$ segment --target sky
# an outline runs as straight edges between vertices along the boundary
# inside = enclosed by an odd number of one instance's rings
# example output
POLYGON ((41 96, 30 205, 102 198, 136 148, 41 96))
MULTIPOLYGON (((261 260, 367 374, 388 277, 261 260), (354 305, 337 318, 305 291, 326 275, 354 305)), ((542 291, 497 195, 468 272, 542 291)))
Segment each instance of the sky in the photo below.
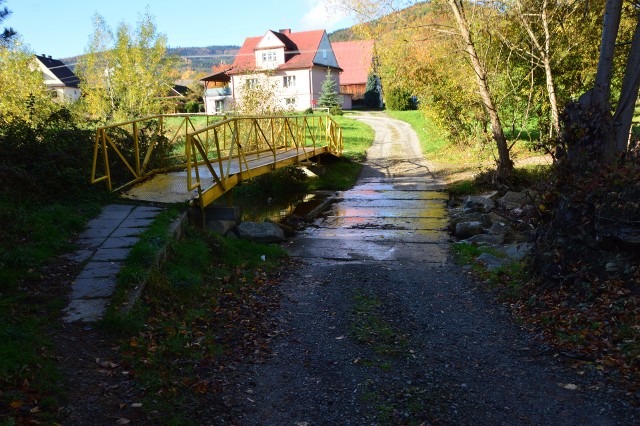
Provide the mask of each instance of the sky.
POLYGON ((325 0, 248 0, 218 1, 134 0, 5 0, 4 4, 12 13, 2 23, 1 27, 11 27, 17 31, 22 41, 33 53, 50 55, 54 58, 65 58, 85 53, 93 30, 92 17, 98 12, 114 31, 122 21, 134 26, 148 6, 158 30, 166 36, 169 47, 187 47, 217 45, 241 45, 246 37, 259 36, 270 30, 290 29, 294 32, 319 29, 330 32, 353 25, 353 19, 327 6, 325 0))

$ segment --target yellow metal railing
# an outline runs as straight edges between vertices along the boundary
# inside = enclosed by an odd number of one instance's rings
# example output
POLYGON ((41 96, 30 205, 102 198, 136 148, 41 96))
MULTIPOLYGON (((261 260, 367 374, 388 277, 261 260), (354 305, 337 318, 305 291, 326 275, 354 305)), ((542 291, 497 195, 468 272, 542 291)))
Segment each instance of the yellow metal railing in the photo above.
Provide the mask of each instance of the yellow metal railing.
POLYGON ((329 116, 270 116, 268 117, 235 117, 195 131, 188 134, 185 149, 187 161, 187 187, 189 191, 198 189, 201 206, 205 206, 245 178, 251 178, 283 166, 308 159, 322 152, 327 152, 337 155, 342 154, 342 130, 329 116), (213 184, 205 187, 200 176, 200 167, 205 167, 212 177, 213 184), (289 156, 278 156, 287 152, 289 156))
POLYGON ((172 169, 187 169, 187 185, 189 192, 197 188, 203 205, 207 205, 213 199, 226 191, 245 178, 250 178, 282 166, 307 159, 323 152, 341 155, 343 146, 341 129, 331 117, 323 115, 297 116, 272 116, 217 118, 218 122, 211 124, 207 121, 203 127, 197 128, 193 118, 189 116, 174 117, 171 129, 167 129, 167 116, 160 115, 97 128, 96 132, 91 183, 106 181, 109 190, 113 190, 114 175, 118 174, 117 190, 142 180, 157 172, 172 169), (200 171, 204 166, 213 178, 213 183, 206 188, 200 177, 200 171), (104 174, 98 178, 95 173, 101 162, 104 174), (285 152, 289 153, 288 158, 278 158, 285 152), (115 155, 109 156, 111 150, 115 155))
POLYGON ((120 181, 115 190, 134 183, 163 168, 160 164, 165 167, 173 165, 177 166, 184 161, 183 147, 188 133, 196 129, 196 124, 194 120, 198 117, 208 125, 214 120, 220 120, 220 117, 210 116, 174 114, 170 115, 156 115, 100 127, 96 130, 91 177, 91 183, 106 182, 109 191, 114 190, 113 185, 114 176, 112 168, 116 167, 121 177, 120 181), (98 163, 102 163, 103 172, 102 176, 97 176, 98 163), (109 154, 110 149, 115 157, 109 154))

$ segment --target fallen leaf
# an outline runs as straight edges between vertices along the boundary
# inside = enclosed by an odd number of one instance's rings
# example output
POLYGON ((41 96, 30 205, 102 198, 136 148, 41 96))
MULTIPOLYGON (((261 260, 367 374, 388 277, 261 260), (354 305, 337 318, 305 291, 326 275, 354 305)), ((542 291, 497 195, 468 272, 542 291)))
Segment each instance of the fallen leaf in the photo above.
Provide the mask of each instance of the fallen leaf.
POLYGON ((13 401, 10 403, 10 407, 16 409, 21 407, 24 403, 24 402, 20 400, 15 400, 17 401, 13 401))
POLYGON ((341 340, 346 338, 346 336, 342 335, 335 338, 337 340, 341 340))
POLYGON ((125 425, 130 423, 130 420, 126 418, 119 418, 116 422, 117 425, 125 425))
POLYGON ((577 390, 578 388, 578 386, 574 384, 566 384, 562 385, 562 387, 568 390, 577 390))

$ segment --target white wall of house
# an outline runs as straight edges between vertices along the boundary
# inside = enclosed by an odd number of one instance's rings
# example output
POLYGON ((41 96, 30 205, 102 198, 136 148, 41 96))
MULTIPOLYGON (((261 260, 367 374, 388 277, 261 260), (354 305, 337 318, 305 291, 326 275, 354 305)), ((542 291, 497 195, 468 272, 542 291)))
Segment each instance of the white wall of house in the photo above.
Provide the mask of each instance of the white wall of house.
MULTIPOLYGON (((258 74, 236 75, 232 76, 231 84, 233 97, 238 103, 242 102, 243 90, 248 84, 251 79, 257 83, 272 89, 275 96, 275 101, 279 107, 286 110, 299 111, 315 106, 314 102, 319 98, 323 84, 327 76, 327 69, 319 67, 311 69, 287 70, 276 71, 273 75, 258 74)), ((339 98, 343 109, 351 109, 351 96, 340 94, 339 98)), ((335 81, 337 90, 339 86, 339 73, 333 69, 330 77, 335 81)))
POLYGON ((301 69, 299 70, 282 70, 268 76, 264 74, 236 75, 232 76, 232 90, 234 99, 239 103, 242 103, 243 90, 249 83, 252 80, 259 84, 264 85, 269 91, 273 91, 275 105, 285 110, 300 111, 311 107, 311 94, 310 90, 311 86, 309 69, 301 69))
POLYGON ((64 86, 65 87, 58 87, 55 89, 59 92, 59 97, 61 97, 68 101, 75 101, 79 99, 81 94, 81 90, 78 88, 76 88, 64 86))
POLYGON ((205 96, 204 99, 205 113, 209 115, 222 115, 232 110, 232 100, 231 96, 205 96))

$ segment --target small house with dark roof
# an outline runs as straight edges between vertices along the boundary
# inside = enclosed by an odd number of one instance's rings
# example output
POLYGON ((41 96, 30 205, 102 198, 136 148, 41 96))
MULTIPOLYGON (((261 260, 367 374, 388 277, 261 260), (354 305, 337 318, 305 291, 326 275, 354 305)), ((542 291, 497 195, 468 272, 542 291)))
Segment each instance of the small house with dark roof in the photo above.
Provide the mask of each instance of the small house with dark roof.
POLYGON ((43 74, 45 83, 48 88, 52 92, 52 96, 63 100, 72 101, 79 99, 81 92, 79 87, 80 81, 78 77, 61 61, 44 55, 35 55, 37 62, 39 68, 43 74))
MULTIPOLYGON (((287 29, 278 31, 269 30, 263 36, 247 38, 237 54, 230 70, 225 73, 230 76, 231 95, 235 102, 241 102, 248 89, 255 86, 260 82, 266 82, 276 93, 276 102, 285 109, 294 110, 303 110, 316 105, 323 84, 330 70, 331 78, 335 80, 337 88, 340 84, 341 70, 326 32, 321 30, 294 32, 287 29)), ((351 99, 349 95, 341 96, 343 109, 351 109, 351 99)))

